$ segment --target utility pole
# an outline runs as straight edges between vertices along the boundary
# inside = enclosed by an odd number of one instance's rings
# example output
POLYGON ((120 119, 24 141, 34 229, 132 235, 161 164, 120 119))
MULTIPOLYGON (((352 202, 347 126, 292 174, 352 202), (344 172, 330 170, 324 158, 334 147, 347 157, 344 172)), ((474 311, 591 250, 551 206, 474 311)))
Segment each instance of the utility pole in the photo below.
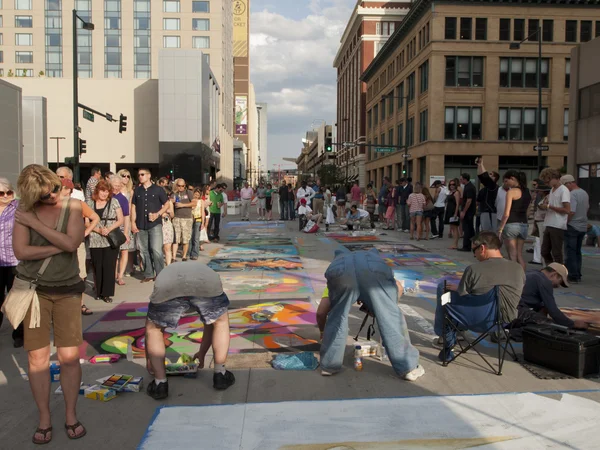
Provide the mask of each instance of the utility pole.
POLYGON ((62 140, 67 139, 64 137, 50 137, 50 139, 52 139, 56 140, 56 154, 57 168, 59 167, 60 161, 59 145, 59 141, 62 140))

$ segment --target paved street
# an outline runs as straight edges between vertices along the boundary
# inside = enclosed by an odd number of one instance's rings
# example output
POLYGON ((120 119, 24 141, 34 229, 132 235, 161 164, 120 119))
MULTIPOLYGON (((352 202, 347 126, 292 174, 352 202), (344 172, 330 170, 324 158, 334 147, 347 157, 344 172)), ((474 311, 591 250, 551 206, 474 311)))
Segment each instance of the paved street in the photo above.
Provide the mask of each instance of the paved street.
MULTIPOLYGON (((472 255, 448 250, 449 240, 409 241, 408 234, 378 230, 376 234, 353 237, 332 227, 332 234, 308 235, 298 232, 298 222, 235 222, 239 217, 226 218, 219 244, 206 245, 201 261, 220 271, 226 291, 231 298, 232 346, 227 366, 236 374, 236 384, 225 392, 218 392, 212 389, 212 369, 202 370, 197 379, 169 378, 170 395, 165 405, 223 405, 266 402, 413 397, 413 407, 420 408, 418 397, 523 392, 543 393, 545 397, 556 399, 564 392, 600 402, 600 386, 597 379, 540 380, 507 356, 503 376, 496 376, 479 360, 471 355, 443 368, 437 359, 438 350, 431 347, 433 337, 434 287, 439 279, 456 277, 472 261, 472 255), (314 324, 314 312, 325 284, 323 273, 340 244, 381 246, 407 290, 400 303, 409 327, 412 340, 421 353, 421 362, 427 373, 414 384, 396 378, 388 363, 367 357, 362 373, 352 370, 351 345, 354 341, 349 337, 344 371, 333 377, 322 377, 319 372, 276 371, 268 364, 276 352, 318 349, 318 332, 314 324), (248 261, 255 257, 274 261, 248 261), (286 270, 269 270, 284 265, 286 270)), ((77 410, 89 433, 81 442, 70 442, 63 431, 64 414, 62 396, 51 393, 54 433, 49 449, 73 448, 83 445, 91 449, 131 449, 139 446, 160 404, 142 393, 124 393, 107 403, 80 398, 77 410)), ((140 332, 144 322, 145 308, 152 286, 127 277, 125 286, 118 286, 113 304, 105 304, 86 296, 85 301, 95 314, 83 318, 85 343, 81 355, 88 357, 101 351, 124 351, 129 339, 137 356, 143 356, 143 343, 140 332)), ((0 332, 0 448, 32 448, 31 436, 37 424, 37 412, 27 383, 22 376, 27 368, 25 350, 14 350, 6 322, 0 332)), ((583 283, 560 291, 557 297, 560 307, 600 308, 597 292, 600 285, 600 255, 590 249, 584 259, 583 283)), ((192 353, 196 350, 195 340, 201 339, 201 328, 195 318, 190 317, 168 338, 170 346, 166 356, 175 360, 180 352, 192 353)), ((83 364, 83 382, 92 384, 98 378, 116 373, 147 376, 142 357, 129 362, 124 358, 112 366, 83 364)), ((356 333, 363 317, 356 306, 351 313, 351 335, 356 333)), ((166 429, 169 438, 175 439, 182 430, 166 429)), ((496 347, 485 341, 484 350, 491 355, 496 347)), ((193 415, 187 426, 195 425, 193 415)), ((53 391, 59 386, 53 382, 53 391)))

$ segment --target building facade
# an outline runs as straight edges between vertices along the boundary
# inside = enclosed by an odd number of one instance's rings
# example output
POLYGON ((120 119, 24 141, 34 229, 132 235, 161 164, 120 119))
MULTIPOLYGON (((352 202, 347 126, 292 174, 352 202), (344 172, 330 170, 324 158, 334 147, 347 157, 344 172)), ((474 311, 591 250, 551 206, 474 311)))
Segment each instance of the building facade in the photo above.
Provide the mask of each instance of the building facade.
POLYGON ((476 174, 475 157, 483 156, 487 170, 504 171, 513 168, 525 171, 530 179, 537 175, 537 153, 533 150, 537 137, 538 84, 537 80, 538 54, 537 29, 542 31, 542 58, 540 68, 542 99, 540 134, 549 149, 544 155, 544 166, 560 168, 566 164, 569 114, 569 92, 572 48, 600 33, 600 5, 583 0, 571 2, 568 7, 555 0, 545 0, 535 3, 521 2, 501 3, 493 0, 477 2, 436 0, 416 1, 402 23, 364 73, 362 79, 367 85, 367 177, 378 186, 385 175, 395 180, 405 175, 427 184, 432 176, 456 177, 461 173, 476 174), (404 146, 389 153, 383 151, 388 144, 404 146), (522 41, 520 49, 512 50, 509 44, 522 41))
MULTIPOLYGON (((94 24, 94 30, 83 29, 81 21, 77 20, 77 69, 81 85, 93 86, 92 90, 108 94, 107 104, 119 105, 118 93, 124 90, 116 87, 114 94, 102 88, 108 85, 117 86, 114 81, 122 81, 122 88, 139 87, 159 78, 159 52, 164 49, 196 50, 209 64, 220 90, 221 113, 217 143, 222 156, 220 177, 230 180, 233 176, 233 11, 231 0, 190 1, 186 0, 4 0, 0 8, 2 27, 0 31, 0 74, 12 83, 24 86, 23 95, 46 95, 27 91, 29 86, 53 81, 73 79, 73 29, 72 10, 76 9, 80 19, 94 24)), ((99 164, 111 165, 121 161, 106 160, 105 154, 89 152, 85 157, 99 164)), ((128 126, 136 126, 138 109, 122 109, 118 111, 128 117, 128 126)), ((60 114, 62 106, 50 100, 54 96, 48 95, 48 117, 60 114)), ((73 148, 72 133, 67 132, 61 146, 73 148)), ((80 93, 80 102, 96 109, 88 97, 80 93)), ((159 157, 157 152, 150 160, 143 160, 143 164, 159 164, 159 157)), ((54 162, 54 152, 50 152, 49 161, 54 162)), ((99 142, 97 146, 106 146, 106 142, 99 142)))
MULTIPOLYGON (((358 0, 341 39, 339 49, 332 66, 337 69, 337 125, 334 139, 335 143, 354 142, 366 135, 365 119, 366 111, 366 84, 360 80, 361 75, 398 26, 410 8, 411 1, 358 0)), ((358 179, 361 187, 365 187, 365 162, 366 150, 364 146, 343 147, 337 144, 335 147, 337 164, 346 168, 348 181, 358 179)))
MULTIPOLYGON (((572 174, 578 181, 579 186, 586 190, 590 196, 590 204, 589 217, 596 220, 600 220, 600 71, 600 37, 572 49, 571 55, 571 66, 572 64, 570 95, 570 119, 568 131, 569 137, 568 173, 572 174)), ((596 23, 596 31, 600 36, 600 23, 596 23)))

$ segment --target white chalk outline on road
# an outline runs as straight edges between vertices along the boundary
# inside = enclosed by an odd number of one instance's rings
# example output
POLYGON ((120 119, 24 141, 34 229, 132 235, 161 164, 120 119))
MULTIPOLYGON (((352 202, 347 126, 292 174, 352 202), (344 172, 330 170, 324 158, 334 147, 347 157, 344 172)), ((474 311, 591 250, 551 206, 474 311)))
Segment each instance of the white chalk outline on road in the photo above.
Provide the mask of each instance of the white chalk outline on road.
POLYGON ((597 418, 600 414, 600 403, 565 393, 559 401, 532 393, 456 396, 433 396, 352 400, 310 401, 159 408, 138 449, 144 450, 162 450, 166 448, 197 448, 201 441, 202 449, 275 450, 350 448, 360 449, 421 448, 466 448, 465 441, 474 444, 483 438, 495 449, 541 449, 563 446, 580 449, 595 449, 598 441, 597 418))

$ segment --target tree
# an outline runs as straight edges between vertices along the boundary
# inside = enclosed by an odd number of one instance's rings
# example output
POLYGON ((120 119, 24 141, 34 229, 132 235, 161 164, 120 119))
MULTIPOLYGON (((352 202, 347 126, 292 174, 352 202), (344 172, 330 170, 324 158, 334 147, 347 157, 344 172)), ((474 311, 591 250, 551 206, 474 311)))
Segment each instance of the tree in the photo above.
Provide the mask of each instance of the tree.
POLYGON ((341 171, 338 166, 334 164, 322 165, 318 170, 317 174, 320 180, 322 186, 333 186, 339 184, 343 181, 343 177, 341 171))

